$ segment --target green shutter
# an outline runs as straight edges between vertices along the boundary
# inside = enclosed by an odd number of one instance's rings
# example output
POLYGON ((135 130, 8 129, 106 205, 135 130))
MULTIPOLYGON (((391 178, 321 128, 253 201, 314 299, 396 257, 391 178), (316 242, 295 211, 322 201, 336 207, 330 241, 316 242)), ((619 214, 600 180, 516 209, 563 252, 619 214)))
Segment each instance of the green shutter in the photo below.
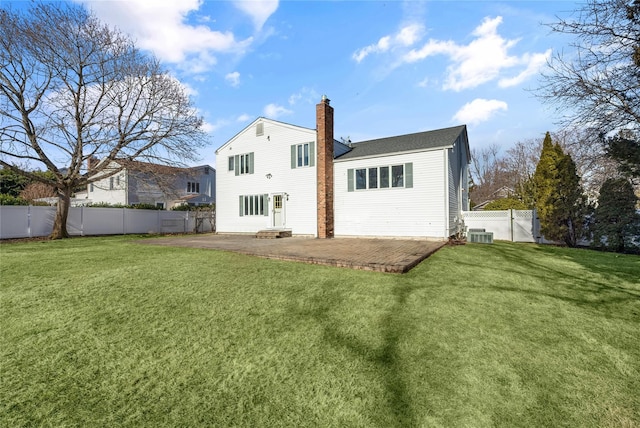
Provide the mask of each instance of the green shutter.
POLYGON ((348 192, 353 192, 354 190, 354 169, 348 169, 347 173, 348 177, 348 192))
POLYGON ((404 170, 405 169, 404 173, 405 175, 404 179, 405 183, 405 188, 412 188, 413 186, 413 164, 411 163, 407 163, 406 162, 404 170))
POLYGON ((250 152, 252 153, 249 153, 249 174, 253 174, 254 172, 254 152, 250 152))
POLYGON ((240 168, 239 155, 235 155, 234 158, 234 166, 235 174, 237 177, 240 173, 240 168))
POLYGON ((268 194, 264 194, 262 195, 264 211, 264 216, 269 216, 268 202, 269 200, 268 194))
POLYGON ((292 145, 291 148, 291 169, 295 169, 297 164, 296 159, 296 145, 292 145))
POLYGON ((311 167, 315 165, 315 155, 316 157, 315 148, 315 142, 313 141, 309 143, 309 166, 311 166, 311 167))
POLYGON ((239 197, 239 215, 241 218, 244 214, 244 208, 243 197, 241 194, 239 197))

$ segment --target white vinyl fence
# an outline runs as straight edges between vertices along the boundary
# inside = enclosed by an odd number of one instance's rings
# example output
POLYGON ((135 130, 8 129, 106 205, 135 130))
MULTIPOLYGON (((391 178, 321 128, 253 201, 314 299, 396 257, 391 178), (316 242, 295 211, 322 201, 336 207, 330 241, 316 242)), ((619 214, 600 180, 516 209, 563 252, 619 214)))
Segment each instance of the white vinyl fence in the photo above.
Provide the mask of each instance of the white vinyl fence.
POLYGON ((485 229, 486 232, 493 232, 493 238, 497 240, 505 240, 515 242, 537 242, 541 243, 543 239, 540 234, 539 220, 535 214, 535 210, 505 210, 503 211, 463 211, 462 216, 467 230, 472 229, 485 229))
MULTIPOLYGON (((213 217, 202 220, 202 213, 198 214, 194 211, 173 211, 114 208, 70 207, 67 225, 68 233, 73 236, 159 233, 181 233, 196 232, 196 224, 198 232, 210 232, 215 230, 215 223, 213 217)), ((43 206, 0 206, 0 239, 40 237, 49 235, 52 231, 56 208, 43 206)))

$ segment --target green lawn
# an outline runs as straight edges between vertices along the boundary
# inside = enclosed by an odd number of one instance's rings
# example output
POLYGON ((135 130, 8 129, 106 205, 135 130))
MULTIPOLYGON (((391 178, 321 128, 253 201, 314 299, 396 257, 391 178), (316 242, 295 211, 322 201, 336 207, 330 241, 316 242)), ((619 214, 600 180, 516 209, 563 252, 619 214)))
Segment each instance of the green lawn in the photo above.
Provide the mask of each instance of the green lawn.
POLYGON ((640 257, 524 244, 498 243, 445 247, 405 275, 385 274, 262 259, 218 251, 140 245, 133 241, 139 237, 108 237, 0 245, 0 426, 157 427, 235 426, 240 427, 518 427, 640 427, 640 257))

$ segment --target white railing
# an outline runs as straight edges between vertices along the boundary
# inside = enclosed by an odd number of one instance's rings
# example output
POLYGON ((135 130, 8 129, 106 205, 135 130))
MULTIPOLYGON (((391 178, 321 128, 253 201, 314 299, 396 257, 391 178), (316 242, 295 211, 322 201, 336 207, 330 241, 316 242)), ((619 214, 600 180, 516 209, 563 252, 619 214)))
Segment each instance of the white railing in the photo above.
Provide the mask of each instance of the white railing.
MULTIPOLYGON (((116 208, 71 207, 69 213, 67 224, 67 230, 71 236, 165 233, 186 233, 195 232, 197 227, 197 232, 210 232, 215 230, 214 221, 204 221, 196 216, 196 211, 171 211, 116 208)), ((51 234, 56 211, 56 207, 36 206, 0 206, 0 239, 25 238, 47 236, 51 234)))

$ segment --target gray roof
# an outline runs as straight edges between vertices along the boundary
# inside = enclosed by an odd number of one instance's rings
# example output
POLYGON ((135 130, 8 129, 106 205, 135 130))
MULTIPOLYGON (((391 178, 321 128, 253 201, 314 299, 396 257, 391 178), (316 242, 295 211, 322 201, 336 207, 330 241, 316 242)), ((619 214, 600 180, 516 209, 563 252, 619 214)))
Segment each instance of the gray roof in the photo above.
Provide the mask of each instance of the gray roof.
POLYGON ((356 158, 376 156, 396 153, 452 147, 460 135, 466 132, 466 125, 461 125, 453 127, 423 132, 359 142, 351 144, 352 150, 337 158, 337 160, 343 160, 356 158))

